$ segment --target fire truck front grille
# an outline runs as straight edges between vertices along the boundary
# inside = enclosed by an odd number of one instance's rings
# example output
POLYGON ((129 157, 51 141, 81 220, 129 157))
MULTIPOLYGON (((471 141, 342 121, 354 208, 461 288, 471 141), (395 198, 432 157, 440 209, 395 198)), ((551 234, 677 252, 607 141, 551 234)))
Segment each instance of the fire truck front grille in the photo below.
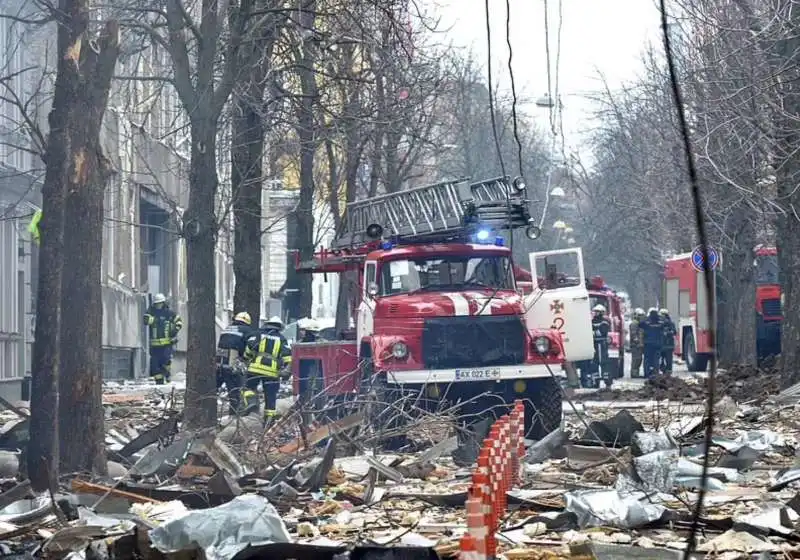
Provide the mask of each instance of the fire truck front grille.
POLYGON ((776 317, 782 315, 781 304, 780 299, 769 299, 762 301, 763 315, 767 317, 776 317))
POLYGON ((431 369, 512 365, 523 363, 525 358, 525 341, 524 326, 519 316, 481 316, 426 318, 422 340, 423 357, 425 366, 431 369))

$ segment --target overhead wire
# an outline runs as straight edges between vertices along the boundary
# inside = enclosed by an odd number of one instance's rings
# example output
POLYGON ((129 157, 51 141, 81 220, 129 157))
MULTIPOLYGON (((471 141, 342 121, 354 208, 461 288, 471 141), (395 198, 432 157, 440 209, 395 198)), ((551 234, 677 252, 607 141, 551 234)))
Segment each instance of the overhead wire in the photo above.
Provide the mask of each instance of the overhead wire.
POLYGON ((495 101, 493 87, 492 50, 491 24, 489 0, 485 0, 485 23, 487 42, 487 85, 489 106, 493 137, 502 174, 505 178, 506 172, 497 127, 495 111, 495 101))
POLYGON ((513 134, 517 149, 519 176, 524 178, 523 163, 523 150, 518 128, 517 109, 517 105, 518 101, 517 96, 515 79, 513 69, 513 48, 511 42, 510 24, 511 16, 510 0, 506 0, 506 40, 508 51, 508 60, 507 65, 509 74, 512 98, 511 110, 512 116, 513 134))
MULTIPOLYGON (((709 254, 708 239, 705 220, 703 213, 698 177, 684 105, 682 93, 678 82, 676 66, 673 53, 666 7, 666 0, 659 0, 660 13, 664 47, 672 93, 679 125, 689 178, 697 229, 703 261, 702 268, 706 293, 706 313, 709 318, 713 318, 715 309, 713 285, 709 254)), ((709 330, 709 344, 711 351, 706 414, 705 449, 709 449, 713 438, 715 385, 716 371, 716 326, 711 319, 709 330)), ((710 455, 707 450, 703 458, 701 481, 697 499, 695 506, 687 545, 683 556, 684 560, 688 560, 697 546, 697 537, 706 489, 709 467, 710 455)))

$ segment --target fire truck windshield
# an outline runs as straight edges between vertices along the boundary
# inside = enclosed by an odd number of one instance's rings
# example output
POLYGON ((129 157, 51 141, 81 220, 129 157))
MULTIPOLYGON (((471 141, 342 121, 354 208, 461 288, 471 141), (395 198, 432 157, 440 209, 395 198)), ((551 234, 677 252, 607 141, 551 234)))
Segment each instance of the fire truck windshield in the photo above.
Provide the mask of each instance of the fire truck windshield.
POLYGON ((444 256, 404 260, 383 261, 381 268, 380 294, 385 296, 422 291, 435 291, 458 290, 465 288, 514 289, 512 270, 508 258, 501 256, 489 256, 478 258, 467 256, 448 255, 444 256))
POLYGON ((757 256, 755 262, 755 281, 757 285, 772 284, 776 284, 780 283, 778 261, 776 255, 764 255, 760 256, 757 256))

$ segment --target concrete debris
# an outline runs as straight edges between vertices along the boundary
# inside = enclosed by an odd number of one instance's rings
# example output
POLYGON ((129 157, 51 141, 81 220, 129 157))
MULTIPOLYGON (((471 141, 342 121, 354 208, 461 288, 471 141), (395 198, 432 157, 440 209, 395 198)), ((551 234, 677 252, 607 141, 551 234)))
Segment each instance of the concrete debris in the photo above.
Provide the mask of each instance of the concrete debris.
MULTIPOLYGON (((452 418, 431 416, 414 426, 406 447, 390 454, 368 427, 358 407, 307 425, 310 416, 286 394, 282 415, 266 428, 260 415, 222 419, 219 428, 189 433, 181 425, 181 390, 138 383, 108 385, 105 395, 109 468, 108 478, 65 478, 57 496, 34 496, 19 472, 19 453, 27 443, 27 418, 6 406, 0 414, 0 555, 27 557, 38 551, 53 556, 127 559, 152 557, 152 552, 202 554, 212 560, 274 557, 297 558, 451 558, 458 554, 460 538, 467 531, 465 507, 480 446, 493 421, 485 419, 459 429, 452 418)), ((792 388, 770 397, 738 370, 720 380, 719 414, 712 441, 704 442, 704 383, 678 377, 653 379, 635 391, 597 391, 566 409, 563 425, 538 442, 527 442, 522 484, 507 493, 508 509, 498 533, 499 559, 578 558, 681 558, 687 545, 698 488, 707 488, 696 557, 800 557, 800 444, 800 389, 792 388), (707 453, 711 462, 707 478, 702 480, 702 460, 707 453), (613 394, 614 403, 599 400, 613 394)), ((10 403, 19 411, 25 411, 25 403, 10 403)), ((764 383, 768 371, 756 375, 764 383)))

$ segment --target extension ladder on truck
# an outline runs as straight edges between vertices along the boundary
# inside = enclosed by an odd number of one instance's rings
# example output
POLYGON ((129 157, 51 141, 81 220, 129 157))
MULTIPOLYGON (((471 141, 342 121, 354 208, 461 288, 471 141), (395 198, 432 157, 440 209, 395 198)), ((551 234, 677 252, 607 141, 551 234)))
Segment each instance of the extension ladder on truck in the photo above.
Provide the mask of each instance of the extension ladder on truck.
POLYGON ((340 233, 332 243, 332 249, 341 249, 361 245, 375 240, 367 235, 369 225, 378 224, 387 236, 419 240, 441 240, 463 237, 479 226, 490 227, 494 229, 512 229, 529 226, 531 222, 528 203, 524 196, 525 186, 520 177, 511 182, 508 177, 500 177, 470 184, 466 179, 438 183, 349 203, 346 209, 340 233))

